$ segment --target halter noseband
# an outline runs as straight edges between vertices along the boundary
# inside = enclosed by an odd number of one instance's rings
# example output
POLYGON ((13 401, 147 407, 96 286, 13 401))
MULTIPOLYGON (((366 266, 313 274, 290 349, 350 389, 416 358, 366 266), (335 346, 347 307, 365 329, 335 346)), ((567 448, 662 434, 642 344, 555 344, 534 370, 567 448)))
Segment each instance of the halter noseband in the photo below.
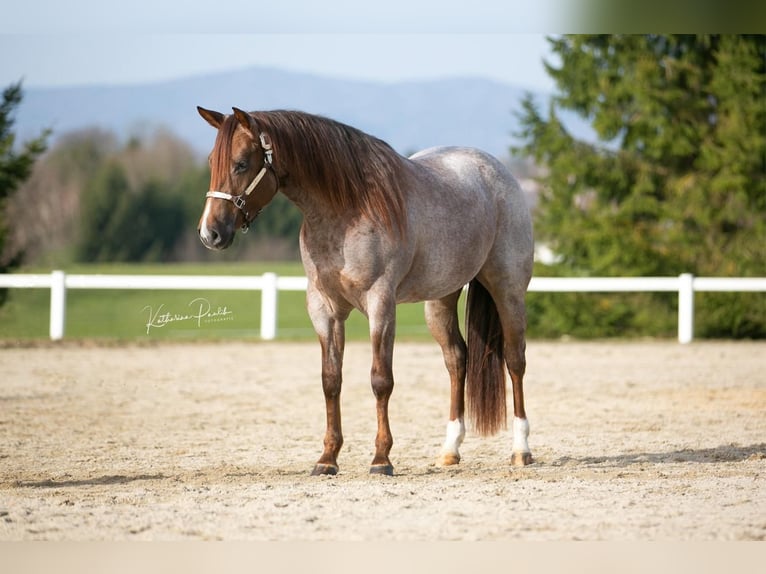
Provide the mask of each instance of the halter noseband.
POLYGON ((272 156, 272 147, 271 143, 267 141, 264 133, 260 133, 259 137, 261 145, 264 151, 264 165, 248 186, 241 194, 235 195, 215 190, 211 190, 206 193, 206 198, 213 198, 231 201, 242 213, 244 217, 244 222, 241 228, 244 234, 249 229, 249 225, 255 220, 265 206, 260 207, 251 219, 245 207, 247 198, 255 189, 268 170, 272 170, 275 175, 276 183, 275 195, 279 188, 279 178, 274 171, 272 156))

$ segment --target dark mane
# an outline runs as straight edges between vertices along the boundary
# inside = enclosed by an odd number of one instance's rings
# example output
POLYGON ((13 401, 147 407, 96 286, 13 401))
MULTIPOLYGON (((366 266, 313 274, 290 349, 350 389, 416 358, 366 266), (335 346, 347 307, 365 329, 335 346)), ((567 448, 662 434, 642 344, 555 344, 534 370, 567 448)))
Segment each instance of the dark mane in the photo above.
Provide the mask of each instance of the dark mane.
MULTIPOLYGON (((406 229, 406 211, 403 190, 403 158, 385 142, 352 127, 330 119, 302 112, 277 110, 268 112, 251 112, 260 130, 266 133, 272 141, 275 166, 278 173, 287 174, 291 182, 313 193, 322 194, 333 211, 337 213, 357 212, 373 221, 380 221, 389 232, 396 230, 404 236, 406 229)), ((230 129, 226 124, 237 123, 233 115, 225 122, 220 135, 228 139, 229 150, 224 150, 230 155, 230 144, 236 125, 230 129)))

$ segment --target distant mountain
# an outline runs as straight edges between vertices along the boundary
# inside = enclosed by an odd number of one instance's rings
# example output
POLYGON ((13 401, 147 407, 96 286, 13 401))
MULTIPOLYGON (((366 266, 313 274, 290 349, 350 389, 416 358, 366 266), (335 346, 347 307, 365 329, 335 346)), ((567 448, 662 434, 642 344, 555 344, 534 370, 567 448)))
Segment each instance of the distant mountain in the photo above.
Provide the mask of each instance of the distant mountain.
MULTIPOLYGON (((199 76, 159 83, 124 86, 81 86, 57 88, 27 88, 17 116, 17 132, 22 140, 34 136, 47 126, 53 128, 55 137, 70 131, 94 126, 113 131, 122 138, 159 126, 168 128, 205 156, 213 145, 213 130, 196 114, 196 105, 227 112, 234 106, 250 110, 295 109, 324 115, 354 126, 385 140, 401 153, 407 153, 435 145, 464 145, 478 147, 504 159, 513 140, 512 133, 518 129, 517 112, 525 89, 480 78, 462 78, 394 83, 378 83, 337 79, 265 68, 250 68, 244 70, 199 76)), ((572 121, 575 131, 585 129, 583 122, 572 121)), ((535 94, 543 106, 550 96, 535 94)))

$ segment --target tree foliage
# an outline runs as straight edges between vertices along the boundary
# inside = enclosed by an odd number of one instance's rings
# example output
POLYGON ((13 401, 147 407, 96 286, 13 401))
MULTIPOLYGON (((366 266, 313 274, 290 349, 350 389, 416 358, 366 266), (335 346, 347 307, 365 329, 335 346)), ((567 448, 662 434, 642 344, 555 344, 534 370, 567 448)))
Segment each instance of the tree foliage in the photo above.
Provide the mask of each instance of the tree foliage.
POLYGON ((115 135, 95 128, 62 134, 46 153, 37 161, 30 177, 10 200, 7 207, 9 216, 14 221, 34 221, 34 225, 18 225, 13 228, 9 241, 11 250, 23 250, 27 261, 37 265, 64 266, 71 261, 74 241, 79 231, 80 198, 89 181, 105 162, 118 151, 119 145, 115 135))
MULTIPOLYGON (((36 138, 26 142, 20 146, 16 146, 16 136, 13 130, 15 110, 22 101, 22 90, 21 83, 9 85, 3 92, 0 107, 0 273, 6 273, 20 264, 23 256, 23 251, 10 249, 7 244, 11 229, 10 219, 7 213, 7 205, 10 198, 30 175, 34 162, 45 150, 48 131, 44 132, 36 138)), ((7 296, 7 290, 0 290, 0 304, 4 303, 7 296)))
POLYGON ((5 272, 19 263, 23 254, 19 252, 9 253, 5 246, 9 230, 9 226, 6 220, 6 209, 7 201, 29 176, 35 161, 45 150, 48 131, 44 132, 36 138, 26 142, 22 146, 17 146, 16 136, 13 130, 15 118, 15 112, 22 100, 22 90, 21 83, 9 85, 3 92, 0 107, 0 272, 5 272))
MULTIPOLYGON (((562 258, 559 264, 544 272, 567 275, 675 275, 685 272, 708 276, 749 276, 766 274, 766 36, 584 36, 559 37, 550 40, 559 64, 545 64, 559 91, 543 114, 530 96, 525 99, 521 116, 524 145, 516 150, 532 156, 547 168, 536 216, 536 236, 562 258), (596 144, 575 140, 559 119, 563 110, 572 110, 589 121, 598 137, 596 144)), ((723 294, 698 298, 697 317, 698 333, 704 336, 766 336, 766 302, 763 295, 723 294)), ((617 305, 614 297, 604 297, 592 313, 605 319, 606 330, 630 330, 657 315, 662 332, 673 317, 674 297, 640 295, 641 307, 617 305)), ((583 322, 602 323, 585 319, 570 309, 559 312, 548 310, 548 320, 561 323, 566 332, 576 332, 583 322)), ((594 326, 591 334, 606 334, 594 326)), ((568 305, 579 302, 573 296, 568 305)))
POLYGON ((189 149, 167 133, 159 133, 145 145, 139 138, 131 138, 125 145, 110 156, 104 157, 89 174, 80 199, 75 255, 78 260, 89 262, 117 262, 166 261, 174 259, 177 244, 185 237, 195 234, 190 201, 194 197, 179 182, 187 182, 187 174, 195 170, 195 161, 189 149))
POLYGON ((32 263, 65 267, 74 260, 86 262, 231 260, 256 259, 287 259, 297 257, 298 231, 302 218, 296 207, 279 194, 254 224, 249 235, 241 238, 225 254, 212 254, 203 247, 196 232, 210 178, 209 167, 186 144, 164 129, 136 133, 123 143, 114 134, 93 127, 61 135, 49 151, 36 164, 31 176, 8 202, 8 217, 17 221, 34 221, 35 225, 15 226, 9 244, 15 250, 24 250, 32 263))
MULTIPOLYGON (((187 147, 168 134, 161 133, 147 143, 138 138, 131 139, 125 146, 101 163, 88 179, 80 199, 79 229, 76 258, 81 261, 157 261, 206 259, 210 255, 198 239, 196 231, 210 177, 209 168, 195 159, 187 147)), ((267 248, 256 251, 259 258, 288 255, 297 251, 298 233, 302 217, 295 207, 279 193, 254 224, 248 237, 239 237, 234 247, 225 254, 227 259, 243 259, 252 247, 267 244, 267 248), (277 253, 268 253, 279 243, 275 238, 283 239, 288 248, 280 245, 277 253)))

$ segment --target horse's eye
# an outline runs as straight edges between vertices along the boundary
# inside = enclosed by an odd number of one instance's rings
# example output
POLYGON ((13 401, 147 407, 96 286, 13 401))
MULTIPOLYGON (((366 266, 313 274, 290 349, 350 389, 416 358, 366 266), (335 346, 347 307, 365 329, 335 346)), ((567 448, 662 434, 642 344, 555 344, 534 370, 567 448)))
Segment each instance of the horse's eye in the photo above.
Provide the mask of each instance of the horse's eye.
POLYGON ((237 173, 242 173, 246 171, 248 166, 248 162, 245 160, 241 160, 236 163, 234 168, 237 173))

